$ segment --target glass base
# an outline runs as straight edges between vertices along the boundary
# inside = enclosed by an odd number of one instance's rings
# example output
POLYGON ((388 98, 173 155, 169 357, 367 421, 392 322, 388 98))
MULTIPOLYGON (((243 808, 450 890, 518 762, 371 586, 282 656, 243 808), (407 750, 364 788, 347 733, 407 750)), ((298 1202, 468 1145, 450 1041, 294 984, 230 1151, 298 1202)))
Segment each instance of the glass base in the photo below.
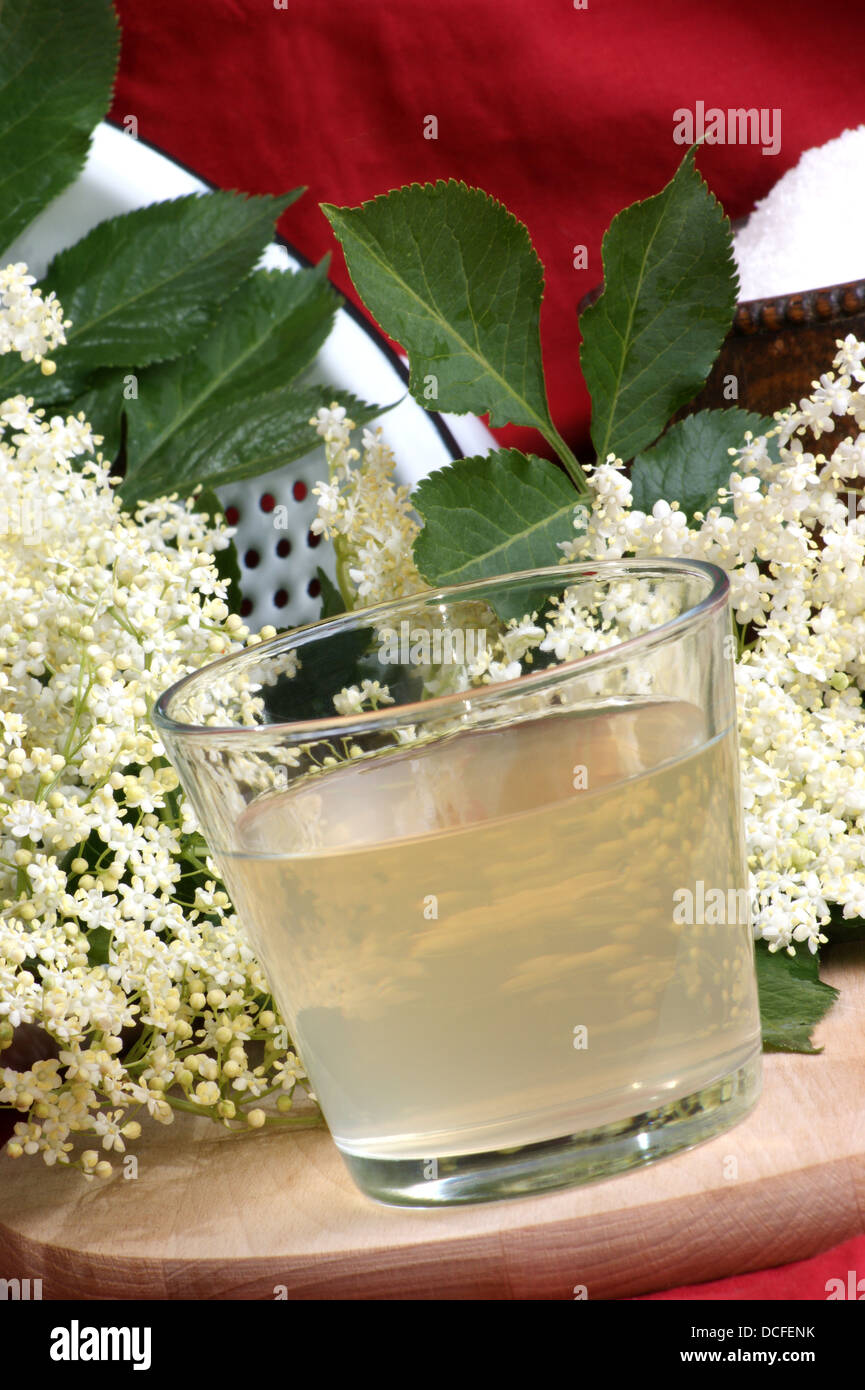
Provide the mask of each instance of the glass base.
POLYGON ((368 1196, 386 1205, 428 1207, 476 1203, 528 1196, 551 1190, 590 1183, 686 1150, 731 1128, 751 1110, 759 1097, 761 1086, 761 1055, 759 1050, 747 1063, 699 1090, 666 1105, 599 1128, 515 1148, 436 1158, 392 1159, 373 1158, 339 1150, 357 1186, 368 1196))

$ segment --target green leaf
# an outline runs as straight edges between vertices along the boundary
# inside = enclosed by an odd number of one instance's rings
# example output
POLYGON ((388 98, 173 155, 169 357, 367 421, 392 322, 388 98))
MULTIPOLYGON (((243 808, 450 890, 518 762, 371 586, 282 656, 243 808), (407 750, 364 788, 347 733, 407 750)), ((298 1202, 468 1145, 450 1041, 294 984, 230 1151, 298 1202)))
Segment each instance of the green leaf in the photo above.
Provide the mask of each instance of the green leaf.
POLYGON ((82 375, 104 366, 142 367, 186 353, 208 331, 222 302, 250 272, 273 232, 274 220, 303 190, 280 197, 249 197, 222 191, 191 195, 152 205, 102 222, 85 237, 55 258, 42 285, 44 292, 55 291, 72 326, 67 332, 67 346, 56 350, 57 378, 47 390, 38 368, 17 362, 0 368, 0 395, 26 391, 41 402, 65 389, 68 397, 79 393, 82 375))
POLYGON ((134 377, 130 379, 129 374, 109 370, 96 373, 90 388, 62 407, 62 413, 66 415, 76 415, 82 412, 95 433, 102 436, 103 442, 98 447, 105 459, 113 462, 119 454, 122 441, 122 420, 124 401, 124 392, 133 389, 134 377))
POLYGON ((830 944, 837 944, 865 939, 865 919, 860 917, 844 918, 842 909, 836 904, 829 904, 831 921, 820 929, 827 937, 830 944))
POLYGON ((118 22, 112 5, 105 0, 5 0, 0 9, 0 246, 5 250, 41 210, 74 179, 85 163, 91 132, 109 107, 118 51, 118 22))
POLYGON ((120 444, 123 411, 137 427, 130 439, 131 469, 145 466, 181 429, 202 419, 207 410, 222 411, 227 401, 290 383, 310 363, 330 332, 338 298, 326 278, 327 260, 314 269, 292 273, 258 271, 241 284, 221 311, 211 333, 196 350, 177 362, 158 364, 138 376, 119 369, 104 369, 93 376, 90 388, 66 408, 73 413, 83 410, 87 419, 106 437, 102 448, 106 456, 116 457, 120 444))
POLYGON ((51 351, 51 357, 56 361, 60 358, 60 370, 49 376, 43 375, 38 365, 23 363, 15 353, 0 357, 0 398, 18 394, 32 396, 40 407, 53 408, 52 413, 64 413, 73 399, 85 394, 98 378, 98 374, 69 358, 64 358, 65 348, 59 347, 51 351))
POLYGON ((290 384, 313 360, 330 333, 341 300, 327 278, 329 257, 325 257, 316 267, 295 272, 258 271, 244 283, 223 308, 213 331, 194 354, 207 367, 208 381, 205 393, 211 396, 218 393, 225 399, 290 384))
POLYGON ((339 589, 321 567, 317 567, 317 575, 321 590, 321 607, 320 618, 325 619, 341 615, 347 611, 345 602, 339 589))
POLYGON ((772 422, 757 414, 736 408, 703 411, 686 417, 672 425, 651 449, 636 456, 630 471, 633 493, 633 508, 650 513, 656 500, 678 501, 683 512, 691 519, 695 511, 706 511, 711 505, 718 505, 717 490, 729 482, 733 464, 728 449, 742 447, 746 430, 758 434, 771 426, 772 422))
POLYGON ((737 285, 729 221, 695 169, 693 149, 687 153, 672 181, 657 195, 624 210, 614 218, 602 242, 605 291, 581 316, 581 365, 592 400, 592 441, 601 462, 610 452, 626 461, 655 440, 674 412, 693 398, 704 382, 730 326, 736 303, 737 285))
POLYGON ((329 334, 338 300, 327 281, 325 262, 315 269, 291 273, 259 271, 240 286, 224 306, 211 331, 194 352, 176 361, 156 365, 140 375, 137 399, 126 405, 129 422, 129 473, 157 465, 166 449, 173 453, 184 447, 186 434, 196 432, 211 413, 223 416, 229 404, 287 387, 314 356, 329 334))
POLYGON ((838 997, 839 991, 819 980, 819 958, 800 946, 793 958, 782 951, 770 953, 765 942, 757 941, 756 946, 756 962, 764 1049, 771 1051, 790 1051, 804 1053, 820 1052, 811 1042, 811 1032, 838 997))
POLYGON ((413 549, 420 573, 432 584, 449 584, 556 564, 560 557, 556 543, 574 538, 574 509, 581 501, 569 479, 550 461, 509 448, 487 456, 464 459, 435 472, 421 482, 411 500, 425 522, 413 549))
POLYGON ((524 226, 488 194, 455 181, 402 187, 353 209, 321 205, 344 249, 347 265, 358 292, 385 332, 403 345, 410 359, 410 392, 425 409, 489 414, 492 426, 513 423, 535 427, 548 434, 552 429, 544 384, 539 337, 539 313, 543 287, 543 269, 524 226))
POLYGON ((88 965, 93 966, 105 965, 109 960, 113 935, 111 930, 104 926, 99 925, 87 932, 88 954, 88 965))
POLYGON ((173 492, 190 493, 197 483, 210 487, 269 472, 311 452, 317 442, 308 420, 323 403, 334 401, 345 406, 352 419, 359 425, 383 413, 380 406, 363 403, 349 393, 324 386, 298 388, 287 386, 243 398, 231 398, 196 417, 190 417, 163 446, 140 463, 139 452, 143 429, 132 407, 138 403, 129 402, 127 436, 128 472, 119 492, 126 507, 173 492))
MULTIPOLYGON (((326 641, 314 642, 304 645, 296 671, 290 676, 281 676, 262 691, 268 722, 289 722, 319 718, 334 718, 336 713, 332 697, 345 687, 359 682, 366 673, 365 662, 373 645, 373 634, 369 628, 360 626, 334 634, 326 641)), ((377 664, 371 671, 373 678, 380 676, 380 668, 377 664)))

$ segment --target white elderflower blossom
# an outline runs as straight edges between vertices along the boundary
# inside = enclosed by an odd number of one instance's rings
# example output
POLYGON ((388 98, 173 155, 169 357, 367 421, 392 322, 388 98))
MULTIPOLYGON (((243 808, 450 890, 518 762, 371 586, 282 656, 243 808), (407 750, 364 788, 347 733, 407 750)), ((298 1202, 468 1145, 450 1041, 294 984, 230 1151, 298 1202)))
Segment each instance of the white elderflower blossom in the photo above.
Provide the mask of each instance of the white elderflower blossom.
POLYGON ((394 700, 386 685, 381 685, 378 680, 362 679, 360 686, 352 686, 345 688, 333 696, 333 702, 336 712, 343 716, 359 713, 365 708, 376 709, 383 705, 393 704, 394 700))
MULTIPOLYGON (((0 1104, 20 1112, 8 1153, 41 1155, 46 1163, 76 1164, 87 1176, 110 1176, 111 1164, 98 1150, 120 1153, 139 1132, 139 1109, 167 1124, 179 1105, 241 1127, 249 1124, 239 1089, 259 1097, 289 1090, 302 1072, 269 1005, 268 987, 227 897, 208 868, 199 833, 148 714, 157 695, 190 670, 253 639, 230 608, 213 559, 231 533, 177 496, 147 503, 133 517, 123 513, 91 427, 83 418, 47 417, 22 395, 0 402, 0 753, 0 1104), (220 1026, 261 1051, 239 1059, 211 1040, 220 1026), (31 1063, 26 1050, 35 1035, 53 1058, 31 1063), (193 1068, 191 1055, 211 1045, 215 1053, 193 1068)), ((36 361, 65 338, 60 305, 39 295, 22 265, 0 271, 0 348, 36 361)))
POLYGON ((53 291, 44 299, 40 289, 35 286, 35 277, 28 274, 26 264, 11 264, 0 270, 0 354, 15 352, 26 362, 33 361, 40 364, 45 375, 53 374, 54 364, 46 356, 52 349, 66 342, 65 329, 71 325, 63 320, 61 308, 53 291))
POLYGON ((397 486, 393 479, 394 457, 383 441, 381 428, 362 431, 362 452, 350 446, 351 434, 355 427, 343 407, 333 405, 328 409, 320 409, 310 422, 324 441, 330 480, 318 483, 312 490, 318 501, 318 514, 310 529, 332 541, 336 554, 338 583, 344 597, 351 606, 370 605, 416 592, 425 587, 412 560, 412 546, 420 527, 412 515, 408 487, 397 486))

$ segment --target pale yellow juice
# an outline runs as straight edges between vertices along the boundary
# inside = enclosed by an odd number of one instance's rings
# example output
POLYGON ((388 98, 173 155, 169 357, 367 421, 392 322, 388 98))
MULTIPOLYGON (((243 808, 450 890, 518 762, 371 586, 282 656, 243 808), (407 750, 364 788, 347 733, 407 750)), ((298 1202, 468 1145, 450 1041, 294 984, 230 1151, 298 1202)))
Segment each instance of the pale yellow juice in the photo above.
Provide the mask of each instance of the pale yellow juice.
POLYGON ((528 1144, 591 1129, 671 1103, 745 1064, 758 1048, 759 1027, 751 934, 747 916, 721 922, 677 921, 675 890, 745 889, 747 879, 740 825, 735 731, 706 742, 703 713, 688 703, 648 700, 581 712, 557 711, 535 720, 359 762, 253 802, 237 824, 237 854, 221 857, 230 889, 311 1077, 334 1138, 345 1150, 361 1156, 418 1159, 528 1144))

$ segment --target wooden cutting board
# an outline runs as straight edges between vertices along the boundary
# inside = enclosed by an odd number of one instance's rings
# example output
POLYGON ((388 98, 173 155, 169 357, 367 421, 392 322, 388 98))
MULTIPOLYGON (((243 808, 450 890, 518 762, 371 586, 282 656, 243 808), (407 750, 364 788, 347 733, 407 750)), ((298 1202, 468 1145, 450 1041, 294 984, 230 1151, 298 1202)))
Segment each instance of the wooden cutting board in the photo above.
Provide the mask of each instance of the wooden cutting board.
POLYGON ((825 975, 843 994, 817 1033, 826 1051, 820 1056, 772 1055, 765 1059, 764 1094, 755 1112, 736 1128, 689 1153, 585 1188, 473 1208, 410 1212, 379 1207, 356 1191, 325 1131, 232 1138, 205 1121, 183 1117, 170 1127, 153 1126, 137 1145, 139 1177, 92 1184, 36 1161, 0 1159, 0 1277, 42 1278, 44 1298, 198 1299, 251 1298, 423 1299, 456 1298, 573 1299, 580 1285, 591 1299, 618 1298, 805 1258, 865 1230, 865 942, 834 949, 825 975))

